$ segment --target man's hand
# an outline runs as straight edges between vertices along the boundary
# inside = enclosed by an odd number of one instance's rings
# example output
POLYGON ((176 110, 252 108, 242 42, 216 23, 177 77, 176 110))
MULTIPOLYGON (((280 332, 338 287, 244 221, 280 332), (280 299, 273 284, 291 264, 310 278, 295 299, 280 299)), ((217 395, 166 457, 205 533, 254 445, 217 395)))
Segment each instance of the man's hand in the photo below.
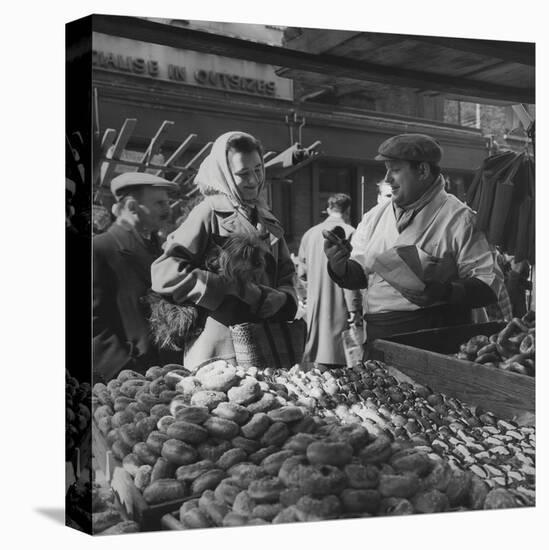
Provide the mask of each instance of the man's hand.
POLYGON ((409 301, 421 307, 427 307, 435 303, 447 300, 451 292, 451 287, 450 283, 442 283, 435 281, 427 282, 423 291, 400 290, 400 293, 409 301))
POLYGON ((260 319, 266 319, 275 315, 286 303, 288 296, 287 294, 281 291, 263 286, 263 291, 266 295, 256 314, 260 319))
POLYGON ((340 278, 344 277, 346 270, 346 264, 350 257, 350 251, 348 247, 341 243, 336 243, 328 238, 325 238, 324 243, 324 251, 330 266, 335 275, 340 278))

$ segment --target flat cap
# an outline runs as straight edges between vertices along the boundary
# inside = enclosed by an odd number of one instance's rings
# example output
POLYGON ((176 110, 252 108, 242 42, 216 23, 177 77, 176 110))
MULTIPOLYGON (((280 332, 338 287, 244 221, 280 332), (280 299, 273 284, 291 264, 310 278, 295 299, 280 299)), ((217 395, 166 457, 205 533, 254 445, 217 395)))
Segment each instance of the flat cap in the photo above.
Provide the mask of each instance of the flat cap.
POLYGON ((148 173, 140 172, 126 172, 112 179, 110 187, 112 193, 118 201, 124 195, 123 191, 125 188, 137 186, 145 186, 175 190, 178 188, 177 184, 160 177, 148 173))
POLYGON ((378 155, 374 158, 379 161, 396 160, 417 161, 438 164, 442 156, 442 148, 434 139, 427 135, 421 134, 409 133, 394 136, 388 139, 381 144, 378 149, 378 155))

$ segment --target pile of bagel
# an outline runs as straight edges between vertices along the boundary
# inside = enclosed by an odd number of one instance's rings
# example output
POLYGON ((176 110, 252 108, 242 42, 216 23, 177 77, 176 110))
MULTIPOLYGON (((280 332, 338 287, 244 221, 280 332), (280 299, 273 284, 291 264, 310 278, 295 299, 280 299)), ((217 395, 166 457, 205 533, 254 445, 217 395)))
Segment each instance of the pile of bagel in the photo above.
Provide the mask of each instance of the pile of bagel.
POLYGON ((535 377, 535 312, 530 311, 521 318, 513 318, 499 333, 489 336, 479 335, 472 338, 460 346, 460 351, 456 354, 457 358, 466 360, 512 372, 535 377))
POLYGON ((322 416, 307 409, 287 387, 256 370, 235 368, 223 361, 217 361, 193 373, 176 364, 152 367, 143 375, 127 370, 108 383, 94 385, 92 403, 94 424, 150 505, 171 502, 179 508, 178 520, 182 528, 313 520, 353 516, 398 514, 524 505, 517 495, 500 487, 492 487, 470 472, 462 470, 424 445, 396 438, 388 431, 370 429, 359 422, 344 425, 337 416, 322 416))

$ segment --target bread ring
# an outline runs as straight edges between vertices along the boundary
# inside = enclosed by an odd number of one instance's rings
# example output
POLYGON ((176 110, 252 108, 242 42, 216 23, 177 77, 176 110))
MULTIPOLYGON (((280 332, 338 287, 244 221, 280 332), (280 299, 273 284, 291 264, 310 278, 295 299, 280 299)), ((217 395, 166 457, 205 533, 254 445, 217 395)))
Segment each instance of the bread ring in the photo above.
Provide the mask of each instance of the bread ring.
POLYGON ((277 477, 264 477, 250 482, 247 490, 250 496, 259 503, 276 502, 279 500, 280 494, 285 488, 285 487, 281 480, 277 477))
POLYGON ((323 465, 313 466, 297 465, 289 474, 288 478, 291 486, 295 486, 303 490, 307 495, 320 496, 334 494, 338 494, 345 487, 346 481, 345 475, 337 468, 331 465, 323 465))
POLYGON ((348 443, 321 441, 316 441, 307 446, 306 454, 308 459, 311 464, 325 464, 337 466, 342 466, 349 463, 351 461, 353 454, 353 448, 348 443))
POLYGON ((215 468, 215 466, 213 462, 209 460, 203 460, 178 467, 175 472, 175 476, 177 480, 182 481, 193 481, 201 475, 206 472, 215 468))
POLYGON ((535 333, 530 333, 523 339, 520 345, 519 350, 522 354, 533 354, 535 351, 535 333))

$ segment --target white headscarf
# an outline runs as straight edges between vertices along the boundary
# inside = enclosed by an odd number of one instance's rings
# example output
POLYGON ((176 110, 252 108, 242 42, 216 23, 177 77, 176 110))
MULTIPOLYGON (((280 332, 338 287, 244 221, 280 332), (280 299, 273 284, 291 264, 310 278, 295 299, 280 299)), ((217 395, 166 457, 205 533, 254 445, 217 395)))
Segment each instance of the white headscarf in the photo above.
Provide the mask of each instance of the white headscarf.
MULTIPOLYGON (((236 185, 228 162, 227 151, 228 153, 228 141, 236 137, 247 137, 255 140, 255 138, 249 134, 239 131, 232 131, 219 136, 215 141, 209 154, 200 165, 195 181, 203 194, 209 194, 213 191, 227 196, 236 208, 249 208, 249 205, 245 203, 236 185)), ((262 180, 259 185, 258 196, 256 203, 257 206, 267 208, 259 196, 265 182, 263 159, 260 157, 262 162, 263 174, 262 180)))

